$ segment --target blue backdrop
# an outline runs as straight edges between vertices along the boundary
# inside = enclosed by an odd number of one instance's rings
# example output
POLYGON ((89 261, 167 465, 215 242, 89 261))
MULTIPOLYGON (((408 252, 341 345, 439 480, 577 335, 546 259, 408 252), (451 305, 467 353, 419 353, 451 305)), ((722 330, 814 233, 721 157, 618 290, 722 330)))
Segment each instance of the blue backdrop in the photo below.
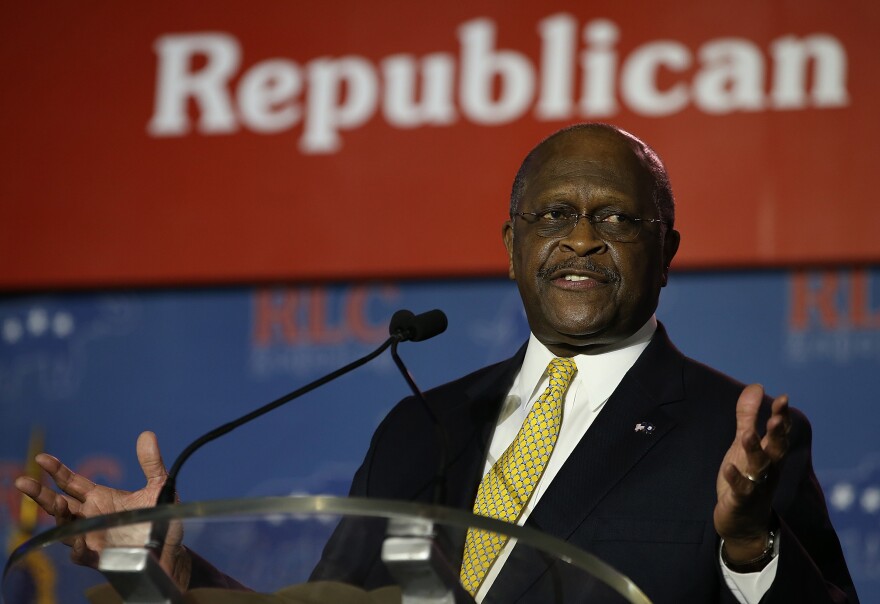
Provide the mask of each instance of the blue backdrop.
MULTIPOLYGON (((515 285, 502 279, 429 282, 345 283, 314 286, 85 293, 0 298, 0 534, 9 539, 21 503, 10 482, 21 470, 31 428, 44 427, 47 450, 93 479, 129 489, 143 484, 133 451, 137 433, 148 428, 156 432, 168 463, 193 438, 371 350, 386 336, 388 318, 397 308, 446 310, 450 324, 447 333, 426 343, 401 345, 401 352, 418 384, 424 389, 511 355, 527 337, 527 327, 515 285)), ((786 392, 813 422, 815 465, 863 602, 880 601, 880 409, 876 403, 880 365, 880 268, 673 274, 657 313, 680 350, 745 382, 762 382, 771 394, 786 392)), ((303 493, 344 493, 375 426, 407 389, 387 356, 203 449, 185 466, 178 485, 182 498, 191 500, 303 493)))

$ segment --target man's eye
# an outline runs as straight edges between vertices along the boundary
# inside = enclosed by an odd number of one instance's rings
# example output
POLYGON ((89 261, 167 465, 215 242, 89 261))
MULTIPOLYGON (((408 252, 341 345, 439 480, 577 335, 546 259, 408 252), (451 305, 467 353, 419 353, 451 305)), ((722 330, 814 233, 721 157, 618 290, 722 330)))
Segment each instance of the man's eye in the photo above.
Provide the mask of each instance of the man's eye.
POLYGON ((615 225, 626 224, 634 222, 631 217, 625 214, 619 213, 614 213, 606 216, 601 219, 601 222, 604 222, 608 224, 615 225))
POLYGON ((549 209, 539 213, 540 219, 545 221, 552 222, 565 220, 569 214, 567 211, 559 209, 549 209))

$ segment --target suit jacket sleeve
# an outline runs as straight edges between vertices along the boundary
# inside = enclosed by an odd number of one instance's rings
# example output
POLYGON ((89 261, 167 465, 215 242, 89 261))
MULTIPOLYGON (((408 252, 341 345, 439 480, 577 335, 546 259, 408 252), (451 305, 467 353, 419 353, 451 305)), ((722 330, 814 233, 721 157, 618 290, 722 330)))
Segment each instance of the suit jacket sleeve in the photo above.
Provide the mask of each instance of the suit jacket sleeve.
POLYGON ((762 604, 783 604, 788 602, 857 604, 859 600, 845 561, 839 541, 830 521, 823 494, 814 473, 811 458, 811 429, 807 420, 797 412, 795 419, 795 427, 790 434, 790 449, 785 459, 780 481, 774 499, 774 508, 779 518, 781 539, 779 564, 776 578, 771 588, 762 600, 762 604))

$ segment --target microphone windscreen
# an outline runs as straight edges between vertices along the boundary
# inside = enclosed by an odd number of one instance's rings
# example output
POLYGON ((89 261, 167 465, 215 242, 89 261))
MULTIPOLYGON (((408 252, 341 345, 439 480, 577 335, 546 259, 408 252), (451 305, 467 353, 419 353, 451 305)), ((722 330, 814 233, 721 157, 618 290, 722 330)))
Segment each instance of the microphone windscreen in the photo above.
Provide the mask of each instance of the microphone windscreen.
POLYGON ((443 311, 438 309, 434 309, 420 314, 413 317, 412 324, 413 333, 410 339, 415 342, 426 340, 442 333, 447 329, 448 323, 447 317, 443 311))
POLYGON ((413 324, 415 317, 414 313, 405 309, 400 309, 393 314, 389 324, 389 334, 392 336, 400 336, 404 339, 409 339, 413 328, 413 324))

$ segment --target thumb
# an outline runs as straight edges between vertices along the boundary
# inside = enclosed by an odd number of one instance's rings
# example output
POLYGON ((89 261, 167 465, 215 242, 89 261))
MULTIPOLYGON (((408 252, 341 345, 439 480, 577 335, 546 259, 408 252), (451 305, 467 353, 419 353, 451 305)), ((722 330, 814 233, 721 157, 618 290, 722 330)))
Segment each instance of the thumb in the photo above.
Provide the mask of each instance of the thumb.
POLYGON ((139 435, 136 447, 137 456, 139 464, 148 482, 160 479, 164 479, 168 474, 161 456, 156 435, 150 431, 145 431, 139 435))
POLYGON ((755 429, 759 409, 764 395, 764 391, 762 386, 758 384, 752 384, 745 387, 738 399, 736 407, 736 413, 737 433, 741 435, 746 431, 755 429))

